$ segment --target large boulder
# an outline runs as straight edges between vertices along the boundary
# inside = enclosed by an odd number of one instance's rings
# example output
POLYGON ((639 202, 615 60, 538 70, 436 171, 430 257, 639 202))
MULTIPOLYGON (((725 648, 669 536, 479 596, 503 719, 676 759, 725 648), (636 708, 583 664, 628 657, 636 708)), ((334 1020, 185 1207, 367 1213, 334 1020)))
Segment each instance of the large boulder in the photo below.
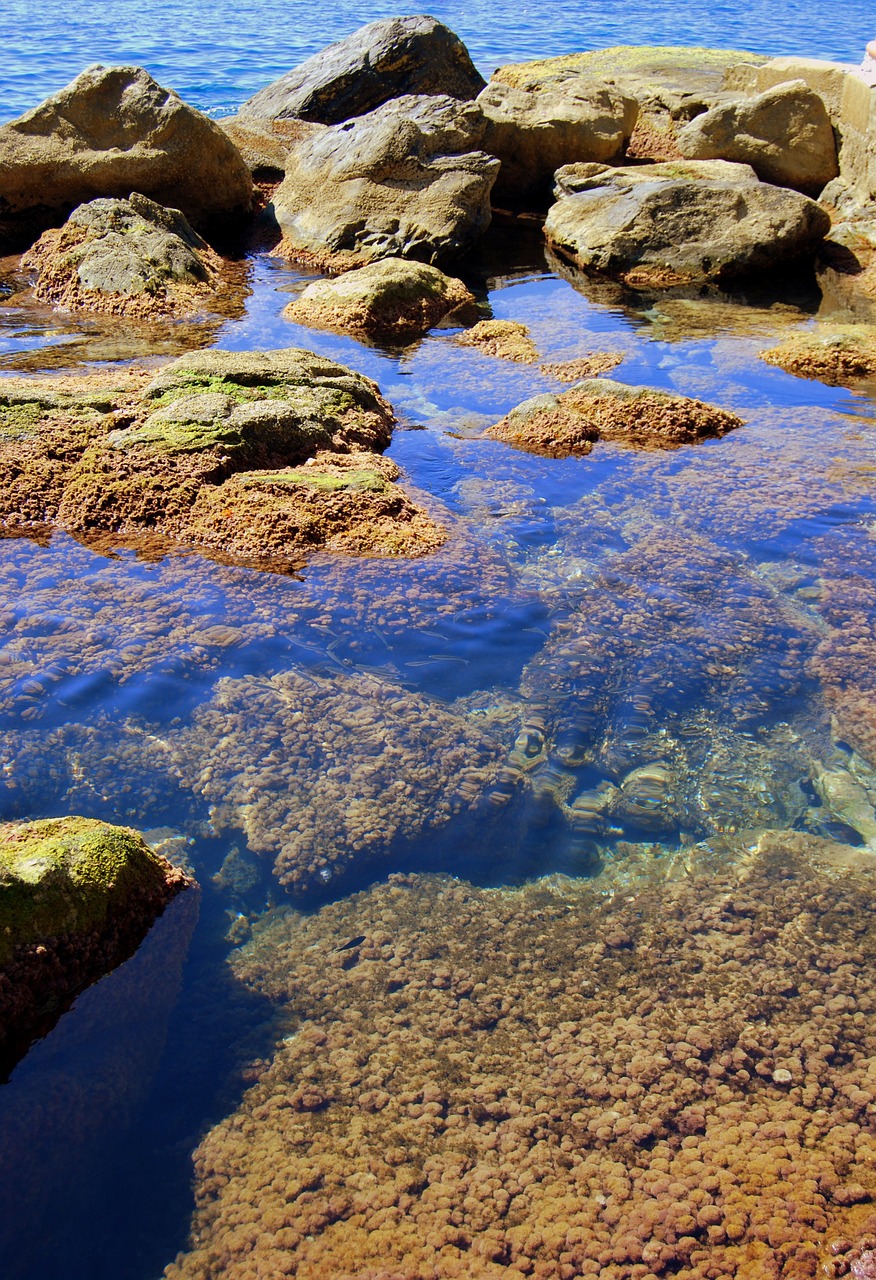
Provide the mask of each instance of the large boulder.
POLYGON ((33 1035, 47 1032, 57 1016, 79 991, 132 953, 169 900, 192 882, 162 857, 152 852, 136 832, 87 818, 67 817, 0 825, 0 1077, 33 1035))
POLYGON ((499 162, 478 149, 484 132, 484 117, 476 105, 445 97, 402 97, 342 125, 326 127, 296 146, 286 159, 286 177, 274 194, 273 209, 283 237, 280 251, 334 269, 347 269, 389 256, 410 258, 432 263, 461 252, 487 229, 490 219, 490 192, 499 169, 499 162))
POLYGON ((538 91, 517 88, 498 82, 490 83, 476 101, 487 119, 482 148, 502 161, 494 192, 497 196, 518 199, 536 195, 548 189, 555 170, 568 163, 580 161, 611 162, 620 159, 634 127, 638 112, 636 100, 607 85, 574 76, 538 91))
MULTIPOLYGON (((659 286, 734 279, 771 269, 815 250, 830 229, 830 217, 822 207, 800 193, 760 182, 751 168, 719 161, 690 161, 625 168, 572 172, 576 193, 564 196, 550 209, 544 228, 549 245, 583 269, 621 278, 630 284, 659 286)), ((568 190, 568 176, 558 173, 559 190, 568 190)))
POLYGON ((148 384, 106 378, 99 391, 83 394, 64 382, 7 381, 0 396, 0 520, 7 529, 62 528, 98 545, 194 546, 220 556, 285 570, 315 549, 386 555, 419 555, 442 543, 444 532, 394 483, 400 472, 394 463, 377 455, 389 444, 394 414, 371 380, 323 357, 295 348, 270 352, 199 351, 173 362, 148 384))
POLYGON ((677 132, 676 145, 683 156, 695 159, 724 159, 751 165, 763 181, 817 195, 839 172, 833 126, 822 98, 801 80, 778 85, 751 98, 739 98, 701 113, 677 132))
POLYGON ((316 328, 354 332, 406 340, 420 335, 443 319, 448 313, 460 307, 474 307, 475 298, 461 282, 426 264, 398 258, 386 258, 362 268, 345 273, 338 278, 315 281, 284 309, 283 315, 294 322, 316 328))
POLYGON ((331 45, 250 98, 241 109, 240 115, 270 120, 295 117, 327 124, 335 124, 368 112, 395 97, 406 95, 446 95, 463 100, 475 98, 485 85, 461 40, 443 24, 428 16, 411 16, 379 20, 364 26, 345 39, 331 45))
POLYGON ((37 271, 36 298, 65 308, 137 316, 173 315, 184 316, 217 309, 224 262, 192 228, 180 210, 166 208, 134 192, 129 199, 99 198, 76 208, 62 228, 46 231, 22 259, 22 267, 37 271))
POLYGON ((133 190, 181 210, 198 225, 249 211, 252 191, 251 175, 234 145, 217 125, 157 83, 143 69, 130 66, 106 68, 97 64, 83 72, 70 84, 16 120, 0 127, 0 220, 36 212, 50 218, 97 197, 127 197, 133 190))

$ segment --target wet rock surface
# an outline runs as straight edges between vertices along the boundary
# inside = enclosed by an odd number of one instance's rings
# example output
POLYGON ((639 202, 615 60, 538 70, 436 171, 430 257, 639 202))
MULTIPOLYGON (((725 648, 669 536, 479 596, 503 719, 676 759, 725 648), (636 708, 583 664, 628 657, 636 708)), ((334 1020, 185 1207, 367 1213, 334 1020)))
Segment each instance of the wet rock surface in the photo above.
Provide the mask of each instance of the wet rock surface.
POLYGON ((576 194, 564 195, 552 206, 544 226, 548 245, 586 270, 617 276, 631 284, 676 285, 694 281, 733 279, 776 268, 788 260, 812 254, 831 228, 829 214, 817 204, 802 194, 743 177, 736 165, 719 177, 721 161, 691 162, 674 167, 672 163, 575 175, 576 194), (697 170, 698 163, 708 164, 708 169, 697 170))
POLYGON ((717 158, 751 165, 761 180, 781 186, 789 186, 815 197, 839 172, 833 127, 824 100, 801 80, 776 85, 762 94, 716 106, 697 116, 677 133, 676 143, 682 155, 692 159, 717 158))
POLYGON ((36 1035, 45 1033, 80 990, 131 954, 172 897, 193 883, 183 872, 152 852, 136 832, 86 818, 66 817, 26 823, 6 823, 0 826, 0 1070, 4 1075, 36 1035))
POLYGON ((318 265, 343 270, 385 257, 399 256, 432 263, 451 257, 471 245, 488 227, 490 220, 490 194, 500 163, 480 150, 485 123, 479 108, 444 95, 399 97, 342 125, 328 127, 296 145, 285 160, 285 178, 273 196, 273 210, 283 238, 279 250, 318 265))
POLYGON ((78 206, 61 229, 46 231, 22 259, 22 267, 37 272, 36 299, 69 309, 138 316, 184 316, 214 311, 220 306, 219 292, 226 272, 222 260, 192 228, 180 210, 166 208, 134 192, 128 200, 100 199, 78 206))
POLYGON ((286 318, 311 327, 374 334, 391 339, 420 336, 457 308, 474 308, 475 298, 461 282, 426 264, 398 258, 388 258, 333 279, 315 282, 283 310, 286 318))
POLYGON ((504 441, 518 448, 552 457, 585 456, 598 440, 606 440, 642 448, 673 448, 707 438, 719 437, 743 425, 742 420, 731 413, 700 402, 653 389, 632 387, 606 379, 590 378, 578 383, 567 392, 541 395, 519 405, 486 432, 490 438, 504 441))
POLYGON ((531 338, 527 326, 519 322, 503 320, 483 320, 478 322, 457 337, 456 341, 459 345, 480 351, 487 355, 520 363, 532 363, 538 359, 538 350, 531 338))
POLYGON ((193 1244, 165 1272, 169 1280, 210 1276, 219 1265, 231 1280, 263 1270, 309 1277, 377 1275, 467 1277, 538 1275, 595 1275, 617 1280, 654 1274, 814 1276, 821 1252, 865 1267, 872 1212, 874 1146, 867 1115, 874 1096, 872 952, 874 935, 867 871, 844 866, 845 847, 778 832, 749 853, 694 850, 671 877, 630 894, 547 882, 517 891, 486 891, 446 878, 400 877, 306 918, 282 915, 266 922, 234 962, 240 977, 284 1006, 277 1020, 278 1046, 234 1114, 213 1127, 197 1149, 193 1244))
POLYGON ((408 95, 446 95, 462 100, 474 99, 485 85, 461 40, 443 24, 426 15, 378 20, 362 27, 349 36, 328 47, 249 99, 240 110, 241 117, 260 120, 279 120, 295 118, 326 124, 337 124, 370 111, 393 98, 408 95))
POLYGON ((440 544, 445 534, 393 482, 399 474, 395 465, 375 455, 389 443, 394 415, 373 382, 329 360, 295 348, 267 353, 195 352, 176 361, 137 390, 116 391, 110 386, 85 397, 29 382, 5 391, 0 408, 0 457, 6 483, 2 517, 7 528, 56 527, 84 536, 153 537, 169 545, 192 545, 257 562, 282 562, 319 546, 375 554, 420 554, 440 544))
POLYGON ((0 220, 15 229, 17 215, 27 215, 30 229, 41 212, 64 214, 72 207, 97 197, 128 197, 132 191, 183 211, 196 224, 249 213, 252 189, 249 171, 231 141, 214 122, 184 103, 174 92, 162 88, 141 68, 96 66, 83 72, 72 83, 17 120, 0 127, 0 220))
POLYGON ((820 325, 817 329, 809 332, 791 334, 776 346, 760 352, 762 359, 797 376, 818 380, 836 386, 843 386, 870 379, 876 378, 876 328, 869 326, 820 325))

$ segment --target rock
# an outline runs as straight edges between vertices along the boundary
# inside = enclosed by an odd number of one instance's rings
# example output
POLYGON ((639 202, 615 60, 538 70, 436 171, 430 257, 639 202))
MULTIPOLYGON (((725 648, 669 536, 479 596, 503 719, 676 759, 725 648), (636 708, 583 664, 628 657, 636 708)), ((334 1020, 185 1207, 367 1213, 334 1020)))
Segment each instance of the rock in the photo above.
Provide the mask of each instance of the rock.
POLYGON ((285 171, 287 157, 297 144, 321 132, 321 126, 297 119, 262 120, 238 115, 221 119, 218 123, 239 151, 245 163, 253 174, 260 174, 265 172, 281 174, 285 171))
POLYGON ((425 15, 378 20, 362 27, 346 38, 329 46, 245 102, 240 113, 242 117, 273 120, 296 118, 334 125, 369 112, 389 100, 406 95, 445 95, 462 100, 474 99, 485 85, 461 40, 443 24, 425 15))
POLYGON ((490 191, 500 163, 478 150, 485 126, 481 111, 472 103, 461 103, 448 96, 399 98, 345 124, 327 128, 296 146, 286 159, 286 177, 274 195, 273 209, 283 236, 280 251, 334 269, 347 269, 386 257, 404 257, 432 263, 466 249, 490 225, 490 191))
POLYGON ((486 119, 483 149, 500 160, 502 166, 493 192, 497 197, 518 200, 547 191, 556 168, 575 161, 611 162, 620 159, 636 122, 638 111, 636 100, 609 86, 578 77, 553 84, 539 91, 516 88, 497 82, 489 84, 476 100, 486 119))
POLYGON ((721 282, 768 270, 813 251, 830 229, 830 217, 822 207, 800 193, 762 183, 735 164, 722 178, 715 175, 719 161, 692 162, 614 169, 586 177, 583 189, 562 198, 550 209, 544 228, 549 245, 584 269, 619 277, 629 284, 659 286, 713 280, 721 282), (711 167, 700 175, 693 166, 704 163, 711 167))
POLYGON ((617 168, 593 162, 572 163, 558 169, 554 176, 554 195, 556 200, 585 191, 596 190, 615 179, 627 184, 667 179, 748 183, 756 180, 756 174, 750 165, 734 164, 724 161, 688 161, 681 159, 633 167, 617 168))
POLYGON ((128 200, 100 198, 78 207, 60 230, 47 230, 23 258, 21 267, 37 271, 36 298, 69 309, 139 316, 169 315, 184 316, 216 309, 224 263, 196 233, 179 210, 165 208, 134 192, 128 200))
POLYGON ((539 365, 540 372, 561 382, 573 383, 593 378, 602 373, 611 371, 624 360, 624 354, 619 352, 593 352, 588 355, 561 362, 544 362, 539 365))
POLYGON ((0 825, 0 1064, 7 1068, 33 1036, 46 1032, 63 1009, 80 990, 132 954, 155 919, 172 897, 193 882, 151 850, 135 831, 86 818, 68 817, 0 825))
POLYGON ((817 195, 839 172, 833 128, 826 107, 820 96, 801 81, 793 81, 772 88, 752 98, 742 98, 717 106, 699 115, 677 133, 676 143, 682 155, 692 159, 720 159, 749 164, 763 181, 817 195))
POLYGON ((35 213, 51 218, 95 197, 127 197, 133 191, 183 211, 197 225, 249 212, 253 185, 248 170, 234 145, 215 123, 181 101, 175 93, 161 87, 143 69, 129 66, 108 68, 97 65, 86 70, 67 86, 15 121, 0 127, 0 217, 7 221, 25 213, 24 228, 32 227, 35 213))
POLYGON ((742 420, 732 414, 701 402, 650 388, 631 387, 608 379, 595 378, 583 381, 557 396, 549 393, 529 399, 516 407, 486 433, 489 438, 504 441, 522 450, 554 457, 583 456, 591 452, 594 443, 601 439, 646 448, 671 448, 724 434, 743 425, 742 420))
POLYGON ((760 358, 794 375, 818 380, 834 386, 846 386, 859 380, 876 378, 876 331, 872 325, 821 325, 813 330, 792 334, 775 347, 759 352, 760 358))
POLYGON ((497 320, 482 320, 473 325, 470 329, 458 336, 455 340, 459 345, 475 348, 488 355, 521 363, 532 363, 538 359, 538 351, 530 336, 528 327, 520 322, 497 320))
POLYGON ((99 544, 200 547, 217 555, 286 570, 314 548, 383 555, 420 555, 443 543, 445 532, 393 482, 400 476, 395 464, 376 455, 389 443, 394 416, 372 381, 329 360, 295 348, 271 352, 194 351, 170 365, 146 386, 105 387, 98 397, 53 390, 43 381, 6 383, 0 402, 0 520, 9 529, 60 527, 99 544))
POLYGON ((398 338, 408 338, 421 335, 458 307, 474 305, 475 299, 463 284, 429 265, 392 257, 344 274, 338 278, 315 282, 283 310, 283 316, 297 323, 320 329, 343 330, 398 338))

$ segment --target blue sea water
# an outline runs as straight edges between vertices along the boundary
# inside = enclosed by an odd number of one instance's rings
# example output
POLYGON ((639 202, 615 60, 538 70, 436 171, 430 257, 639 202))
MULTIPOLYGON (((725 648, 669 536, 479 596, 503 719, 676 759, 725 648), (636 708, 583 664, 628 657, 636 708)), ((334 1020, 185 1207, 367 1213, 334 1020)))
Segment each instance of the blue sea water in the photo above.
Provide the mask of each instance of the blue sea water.
MULTIPOLYGON (((91 0, 75 8, 59 0, 36 5, 29 0, 6 0, 0 13, 0 39, 4 53, 0 119, 8 119, 31 107, 93 62, 138 64, 201 110, 230 115, 248 96, 326 45, 367 22, 404 12, 387 0, 371 3, 313 5, 309 0, 287 0, 282 5, 261 0, 122 0, 113 4, 91 0)), ((749 4, 637 0, 623 5, 566 0, 546 5, 528 3, 509 5, 493 0, 474 0, 470 3, 437 3, 428 10, 462 36, 483 73, 503 63, 623 44, 699 45, 777 55, 793 54, 858 63, 868 40, 876 36, 876 14, 869 0, 757 0, 749 4)))
MULTIPOLYGON (((160 756, 166 731, 212 697, 219 679, 268 678, 292 666, 322 681, 359 671, 377 673, 431 699, 502 701, 619 548, 653 524, 678 525, 732 550, 755 584, 766 583, 814 629, 813 584, 824 565, 866 550, 874 500, 865 478, 875 470, 872 398, 799 380, 758 362, 759 325, 804 324, 822 302, 811 281, 783 296, 742 299, 733 315, 688 313, 580 291, 553 273, 538 244, 521 249, 498 235, 460 268, 496 317, 527 322, 546 359, 571 359, 586 347, 624 351, 619 377, 713 400, 741 414, 747 425, 738 438, 664 460, 608 449, 585 461, 540 459, 469 437, 522 399, 554 386, 539 370, 465 353, 442 331, 400 352, 301 329, 280 316, 304 277, 276 258, 253 257, 246 316, 224 325, 213 340, 229 350, 303 344, 375 378, 402 418, 390 452, 410 480, 468 529, 479 558, 470 566, 423 562, 375 566, 318 559, 299 575, 275 576, 186 556, 148 558, 96 551, 68 539, 0 542, 0 750, 0 818, 37 817, 67 806, 118 821, 179 829, 204 890, 200 921, 171 912, 132 962, 90 994, 0 1089, 0 1188, 15 1187, 18 1209, 0 1198, 0 1280, 155 1280, 185 1240, 192 1205, 190 1153, 207 1126, 232 1109, 242 1088, 239 1061, 271 1053, 270 1006, 234 985, 225 966, 236 901, 223 894, 220 871, 233 837, 195 818, 163 774, 153 785, 125 752, 148 738, 160 756), (747 520, 721 499, 724 477, 756 503, 762 490, 773 507, 799 502, 796 518, 747 520), (79 761, 101 743, 112 766, 90 776, 79 761), (812 477, 806 502, 782 468, 812 477), (690 477, 696 466, 708 482, 702 493, 690 477), (237 632, 236 642, 216 639, 216 628, 237 632), (829 457, 822 474, 806 461, 829 457)), ((13 118, 94 62, 137 62, 202 110, 221 116, 293 65, 367 21, 398 12, 387 3, 354 6, 190 0, 43 5, 7 0, 0 13, 3 62, 0 119, 13 118)), ((501 5, 475 1, 431 6, 465 40, 484 74, 501 63, 626 43, 691 44, 858 62, 876 27, 871 3, 808 2, 501 5)), ((18 313, 0 323, 0 366, 7 371, 106 362, 144 354, 136 332, 18 313)), ((503 862, 506 880, 565 868, 566 851, 542 831, 503 862)), ((480 865, 467 847, 442 868, 488 880, 496 868, 487 850, 480 865)), ((347 892, 383 872, 370 867, 333 892, 347 892)), ((772 654, 766 652, 757 679, 768 696, 772 654)), ((649 584, 656 605, 673 584, 649 584)), ((705 626, 725 624, 704 604, 705 626)), ((265 869, 262 906, 275 892, 265 869)))

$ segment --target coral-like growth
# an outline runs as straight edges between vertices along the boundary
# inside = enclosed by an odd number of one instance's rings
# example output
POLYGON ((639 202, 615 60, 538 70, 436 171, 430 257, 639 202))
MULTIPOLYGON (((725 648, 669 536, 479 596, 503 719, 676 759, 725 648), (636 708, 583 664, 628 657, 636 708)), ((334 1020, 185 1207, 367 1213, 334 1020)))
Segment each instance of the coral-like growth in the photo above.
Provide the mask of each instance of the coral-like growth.
MULTIPOLYGON (((703 873, 608 898, 596 888, 531 887, 515 892, 483 891, 451 879, 398 878, 304 919, 281 915, 267 922, 234 963, 238 976, 283 1005, 277 1027, 280 1044, 235 1113, 214 1127, 196 1151, 196 1207, 191 1248, 166 1269, 167 1280, 254 1280, 258 1276, 425 1280, 598 1276, 603 1280, 815 1277, 821 1240, 847 1236, 876 1192, 876 1143, 868 1117, 876 1097, 876 1006, 872 974, 876 945, 868 874, 835 866, 841 847, 782 833, 771 837, 735 871, 720 863, 703 873)), ((846 1240, 849 1260, 865 1276, 869 1252, 846 1240)))
POLYGON ((543 395, 523 402, 487 431, 490 438, 501 440, 527 451, 553 457, 588 455, 597 440, 607 440, 644 448, 672 448, 711 437, 719 437, 743 425, 742 420, 733 414, 702 402, 648 388, 631 387, 605 379, 586 380, 558 395, 543 395))
POLYGON ((623 353, 609 352, 595 352, 588 355, 561 362, 549 362, 540 364, 539 368, 541 372, 562 382, 574 383, 587 379, 591 379, 602 373, 609 372, 622 362, 624 358, 623 353))
POLYGON ((831 326, 820 325, 815 331, 792 334, 775 347, 760 352, 760 358, 798 376, 826 382, 830 385, 843 386, 864 379, 876 378, 876 335, 872 326, 857 325, 831 326))
POLYGON ((500 320, 483 320, 478 322, 455 339, 460 345, 477 349, 488 355, 520 363, 532 363, 538 359, 538 351, 530 336, 528 327, 521 322, 500 320))

